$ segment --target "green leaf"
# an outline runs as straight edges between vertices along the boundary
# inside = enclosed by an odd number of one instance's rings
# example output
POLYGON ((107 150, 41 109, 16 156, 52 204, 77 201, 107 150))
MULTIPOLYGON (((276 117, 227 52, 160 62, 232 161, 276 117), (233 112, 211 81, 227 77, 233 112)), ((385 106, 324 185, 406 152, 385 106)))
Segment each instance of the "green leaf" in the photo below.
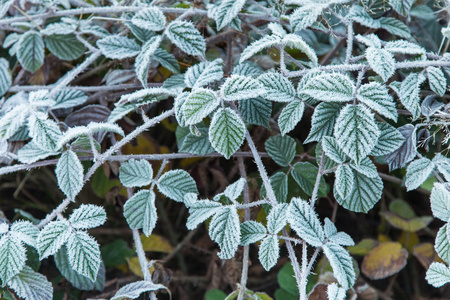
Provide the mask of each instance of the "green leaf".
POLYGON ((427 280, 429 284, 437 288, 442 286, 450 282, 450 271, 449 267, 442 263, 438 262, 433 262, 427 271, 425 279, 427 280))
POLYGON ((389 5, 398 13, 404 16, 408 16, 413 2, 412 0, 389 0, 389 5))
POLYGON ((265 92, 263 85, 257 80, 252 78, 239 75, 233 75, 228 78, 222 86, 220 92, 223 96, 225 101, 231 101, 248 99, 256 97, 264 94, 265 92))
POLYGON ((335 278, 337 279, 339 283, 344 289, 348 289, 353 287, 356 279, 356 275, 353 266, 353 261, 351 257, 345 248, 336 244, 332 243, 328 243, 322 247, 322 248, 332 267, 335 278))
POLYGON ((421 158, 411 162, 408 166, 406 175, 405 180, 405 186, 407 187, 407 191, 410 191, 416 189, 422 185, 425 181, 431 174, 435 167, 435 165, 432 161, 427 158, 421 158))
POLYGON ((271 158, 278 164, 285 167, 289 165, 293 160, 295 156, 296 150, 296 144, 294 139, 288 136, 276 135, 278 136, 273 136, 267 139, 265 143, 265 148, 271 158))
POLYGON ((13 289, 17 296, 27 300, 45 300, 52 299, 53 295, 53 288, 51 283, 47 281, 46 277, 34 271, 28 266, 24 266, 20 273, 11 279, 8 285, 11 289, 13 289))
POLYGON ((204 123, 200 123, 195 126, 200 134, 201 135, 197 135, 192 133, 188 133, 183 140, 179 152, 185 152, 200 155, 205 155, 211 153, 215 151, 211 144, 209 140, 208 133, 208 127, 204 123))
POLYGON ((409 29, 407 25, 401 21, 395 18, 389 17, 383 17, 378 19, 380 23, 380 28, 384 29, 390 33, 406 39, 410 39, 411 38, 411 34, 409 29))
POLYGON ((216 95, 214 91, 208 89, 198 88, 189 94, 182 107, 185 124, 190 125, 196 124, 200 122, 212 112, 213 112, 220 103, 220 98, 216 97, 216 95))
POLYGON ((67 197, 73 201, 75 200, 75 198, 81 190, 84 184, 83 179, 83 167, 76 154, 73 151, 69 150, 62 154, 56 166, 55 172, 58 181, 58 185, 67 197))
POLYGON ((267 233, 266 228, 261 223, 254 221, 246 221, 240 224, 240 231, 241 237, 240 244, 244 246, 250 244, 255 243, 266 237, 267 233))
POLYGON ((69 238, 71 234, 71 230, 69 222, 65 221, 53 221, 48 224, 41 230, 37 239, 37 246, 39 253, 41 261, 51 255, 55 254, 61 247, 61 246, 65 244, 69 238))
POLYGON ((379 127, 380 133, 379 137, 375 146, 370 153, 370 155, 375 156, 381 156, 389 154, 398 149, 405 141, 405 137, 394 127, 386 123, 377 122, 377 126, 379 127))
POLYGON ((298 236, 311 245, 315 247, 320 247, 323 245, 323 241, 325 237, 320 221, 314 210, 310 206, 308 202, 303 200, 299 198, 293 198, 289 206, 287 217, 292 229, 294 229, 298 235, 298 236))
POLYGON ((75 271, 79 274, 88 277, 91 281, 95 282, 99 270, 101 258, 100 253, 99 246, 95 240, 87 233, 83 231, 77 231, 72 234, 68 240, 67 245, 68 255, 70 264, 75 271))
POLYGON ((314 66, 318 65, 318 60, 317 55, 315 52, 299 35, 295 34, 288 34, 283 38, 282 42, 288 47, 299 50, 306 54, 306 56, 310 59, 314 66))
POLYGON ((112 35, 97 41, 97 45, 102 52, 104 56, 114 59, 122 59, 135 56, 139 54, 142 48, 132 39, 125 37, 117 35, 112 35))
POLYGON ((2 97, 6 92, 11 85, 12 83, 12 78, 9 69, 9 65, 8 61, 4 58, 0 58, 0 97, 2 97))
POLYGON ((69 221, 71 224, 72 228, 79 229, 89 229, 97 227, 103 225, 106 221, 106 213, 103 207, 90 204, 82 204, 79 208, 74 210, 69 219, 69 221))
POLYGON ((336 171, 336 175, 334 187, 336 192, 338 193, 340 197, 344 199, 350 196, 350 194, 354 187, 354 179, 352 169, 347 165, 339 165, 336 171))
MULTIPOLYGON (((270 177, 270 184, 272 187, 274 191, 276 199, 278 203, 286 203, 288 192, 288 177, 285 173, 281 172, 276 173, 270 177)), ((261 188, 260 197, 266 197, 266 192, 264 184, 261 188)))
POLYGON ((361 104, 355 105, 347 104, 340 113, 336 122, 334 135, 340 148, 344 151, 347 156, 354 160, 359 164, 361 160, 367 156, 375 146, 380 133, 374 119, 374 115, 367 108, 361 104))
POLYGON ((366 176, 370 178, 373 178, 378 177, 378 172, 376 167, 372 161, 369 157, 364 157, 366 158, 362 159, 359 165, 357 164, 353 161, 351 161, 349 166, 353 169, 361 174, 366 176))
POLYGON ((337 73, 325 73, 317 76, 309 80, 305 85, 301 91, 301 93, 305 94, 317 100, 329 102, 343 102, 352 101, 354 97, 353 94, 354 94, 355 86, 352 80, 348 77, 344 75, 337 73))
POLYGON ((309 143, 315 141, 320 142, 324 136, 332 136, 333 134, 336 120, 340 114, 341 106, 339 103, 332 103, 322 102, 316 107, 312 116, 311 127, 310 133, 304 143, 309 143))
POLYGON ((209 61, 201 62, 193 66, 188 68, 185 74, 185 80, 186 86, 194 90, 206 86, 211 83, 217 81, 221 80, 223 76, 223 60, 219 58, 213 61, 209 61))
POLYGON ((62 60, 66 60, 68 61, 73 60, 78 58, 85 53, 86 49, 83 43, 78 40, 74 34, 68 35, 51 35, 44 38, 45 44, 49 51, 62 60))
POLYGON ((127 187, 140 187, 145 186, 150 184, 153 177, 153 170, 151 164, 146 160, 140 160, 130 159, 130 160, 122 164, 119 169, 119 178, 122 184, 127 187))
POLYGON ((0 242, 0 251, 2 258, 0 261, 0 278, 3 284, 9 282, 11 278, 15 276, 24 268, 26 260, 26 251, 23 245, 20 241, 13 238, 10 235, 6 234, 1 237, 0 242))
POLYGON ((160 63, 163 67, 167 69, 173 73, 176 74, 180 73, 180 67, 177 60, 174 56, 174 55, 161 48, 158 48, 155 52, 151 58, 156 61, 160 63))
POLYGON ((228 160, 239 148, 243 144, 246 129, 245 125, 238 115, 234 111, 229 108, 221 108, 215 113, 210 125, 209 136, 211 143, 215 150, 221 154, 228 160))
POLYGON ((141 190, 130 198, 126 202, 124 206, 124 215, 131 229, 139 229, 143 228, 143 231, 146 236, 150 236, 156 224, 157 218, 157 214, 155 204, 155 192, 148 190, 141 190))
POLYGON ((204 57, 206 49, 206 44, 205 40, 198 30, 194 26, 193 24, 185 21, 172 21, 167 27, 165 32, 167 37, 178 47, 184 52, 190 55, 204 57))
POLYGON ((82 91, 65 89, 58 91, 54 99, 56 103, 52 107, 53 111, 54 109, 69 108, 75 106, 81 105, 81 104, 85 103, 88 98, 88 97, 85 93, 81 92, 82 91))
POLYGON ((345 208, 352 211, 356 212, 360 212, 367 213, 378 201, 381 197, 382 193, 383 185, 381 178, 378 176, 374 178, 370 178, 364 175, 357 172, 353 172, 354 176, 354 185, 352 190, 347 198, 343 198, 338 195, 340 194, 334 193, 337 202, 345 208))
POLYGON ((160 31, 164 29, 166 21, 166 19, 164 15, 159 8, 152 6, 153 7, 148 7, 141 10, 136 14, 135 14, 131 20, 132 24, 141 28, 152 31, 160 31))
POLYGON ((147 81, 148 79, 148 72, 151 62, 151 60, 160 45, 163 37, 158 35, 153 37, 147 41, 143 44, 142 49, 138 55, 135 60, 135 69, 136 75, 139 80, 142 84, 144 88, 148 87, 147 81))
POLYGON ((236 208, 233 206, 229 206, 223 208, 215 214, 210 223, 209 230, 209 234, 212 240, 213 240, 219 244, 221 250, 218 254, 219 258, 224 259, 228 259, 233 258, 237 250, 240 240, 240 228, 239 217, 236 208))
POLYGON ((446 224, 440 228, 437 234, 435 244, 435 249, 437 253, 441 259, 448 263, 450 262, 450 242, 448 238, 448 224, 446 224))
MULTIPOLYGON (((291 173, 293 177, 297 183, 302 189, 305 193, 311 196, 314 188, 314 184, 315 184, 318 171, 318 168, 312 164, 308 162, 299 162, 294 165, 291 173)), ((327 187, 323 176, 321 176, 319 186, 319 195, 324 197, 327 193, 327 187)))
POLYGON ((44 42, 40 34, 34 31, 29 31, 22 35, 18 43, 17 58, 22 67, 27 70, 33 73, 39 69, 43 65, 44 59, 44 42))
POLYGON ((381 115, 394 121, 397 121, 398 115, 395 103, 393 97, 389 93, 387 88, 379 83, 375 82, 370 83, 362 85, 358 91, 358 94, 356 95, 357 99, 365 104, 369 107, 377 112, 381 115))
POLYGON ((269 235, 261 241, 258 254, 261 264, 266 271, 268 271, 274 266, 275 266, 278 260, 279 256, 279 252, 280 248, 278 238, 276 235, 269 235))
POLYGON ((276 72, 269 72, 257 77, 264 87, 266 91, 263 96, 266 99, 277 102, 290 102, 296 100, 296 91, 293 85, 287 78, 276 72))
POLYGON ((294 100, 286 105, 281 112, 278 120, 278 124, 280 128, 281 134, 284 135, 289 132, 293 130, 297 124, 301 121, 304 111, 305 105, 302 101, 294 100))
POLYGON ((178 202, 184 202, 184 196, 189 193, 194 193, 198 194, 196 183, 189 173, 183 170, 170 170, 162 175, 158 181, 157 186, 160 192, 166 196, 178 202))
POLYGON ((246 123, 258 125, 263 126, 269 128, 269 121, 272 114, 272 102, 260 97, 250 99, 246 99, 239 101, 239 105, 238 110, 243 119, 246 123))
POLYGON ((335 138, 331 137, 324 137, 322 141, 322 147, 325 152, 326 156, 328 157, 335 162, 339 164, 343 163, 348 159, 344 152, 342 151, 337 142, 335 138))

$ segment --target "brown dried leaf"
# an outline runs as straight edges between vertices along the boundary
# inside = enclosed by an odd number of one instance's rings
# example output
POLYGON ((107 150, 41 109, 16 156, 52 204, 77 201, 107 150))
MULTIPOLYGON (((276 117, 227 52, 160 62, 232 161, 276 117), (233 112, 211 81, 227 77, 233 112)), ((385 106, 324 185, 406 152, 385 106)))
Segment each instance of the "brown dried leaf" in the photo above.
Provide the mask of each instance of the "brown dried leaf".
POLYGON ((418 260, 422 266, 426 269, 428 269, 431 263, 435 261, 442 261, 437 254, 432 243, 421 243, 416 245, 415 245, 412 251, 412 253, 418 260))
POLYGON ((408 254, 407 250, 403 248, 401 244, 397 242, 383 242, 374 248, 364 257, 363 262, 361 268, 362 273, 366 275, 369 278, 374 280, 378 279, 382 279, 390 276, 397 273, 405 267, 408 254))

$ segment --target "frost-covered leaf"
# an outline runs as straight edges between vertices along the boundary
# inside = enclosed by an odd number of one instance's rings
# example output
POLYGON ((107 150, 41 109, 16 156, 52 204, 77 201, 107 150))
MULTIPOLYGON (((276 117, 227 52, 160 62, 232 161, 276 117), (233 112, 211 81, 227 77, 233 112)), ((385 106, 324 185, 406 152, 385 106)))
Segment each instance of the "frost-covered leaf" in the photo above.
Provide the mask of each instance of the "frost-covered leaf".
POLYGON ((397 129, 404 138, 404 140, 400 146, 395 150, 385 156, 385 160, 388 162, 390 171, 403 167, 409 162, 415 158, 417 152, 416 147, 416 132, 415 127, 411 124, 407 124, 398 128, 397 129))
POLYGON ((0 58, 0 97, 2 97, 6 92, 11 85, 12 81, 12 79, 11 75, 9 71, 9 65, 8 61, 4 58, 0 58))
POLYGON ((280 43, 282 38, 276 35, 267 35, 265 36, 264 36, 260 39, 252 43, 244 49, 241 54, 239 62, 241 64, 248 59, 257 53, 262 51, 263 50, 276 45, 280 43))
POLYGON ((77 156, 72 150, 68 150, 62 154, 56 166, 55 172, 58 181, 58 185, 60 188, 68 198, 74 201, 76 196, 81 190, 83 186, 83 167, 80 161, 77 156))
POLYGON ((116 293, 111 299, 112 300, 117 300, 134 299, 138 298, 141 294, 145 292, 156 291, 162 289, 167 289, 166 287, 161 284, 154 284, 153 282, 147 281, 140 281, 136 282, 130 283, 119 289, 116 293))
POLYGON ((149 67, 154 54, 157 50, 162 40, 162 36, 154 36, 143 44, 141 52, 138 55, 135 60, 135 69, 136 75, 138 79, 142 84, 144 88, 148 87, 147 83, 149 67))
POLYGON ((100 265, 101 259, 99 246, 95 239, 87 233, 83 231, 75 231, 70 237, 67 242, 67 246, 69 261, 72 267, 75 271, 81 275, 88 277, 91 281, 95 282, 98 272, 100 265))
POLYGON ((299 35, 295 34, 288 34, 283 38, 282 43, 284 44, 288 47, 299 50, 306 54, 306 55, 313 63, 313 65, 317 65, 318 61, 318 59, 316 53, 299 35))
POLYGON ((277 102, 288 102, 296 100, 296 92, 294 87, 290 81, 287 78, 276 72, 269 72, 257 77, 264 87, 266 92, 264 93, 263 97, 269 100, 277 102))
POLYGON ((370 155, 375 156, 381 156, 386 155, 393 152, 401 146, 405 140, 405 137, 394 127, 386 123, 376 122, 380 130, 380 134, 377 143, 370 153, 370 155))
POLYGON ((395 69, 395 61, 392 54, 385 50, 372 47, 368 47, 366 51, 366 57, 369 64, 372 69, 379 75, 380 75, 385 83, 394 73, 395 69))
POLYGON ((438 170, 444 177, 447 182, 450 182, 450 159, 446 157, 445 157, 439 153, 435 155, 435 156, 433 159, 433 163, 434 163, 438 170))
POLYGON ((61 148, 72 140, 79 137, 86 136, 100 132, 113 132, 123 136, 125 135, 122 129, 116 124, 105 123, 97 122, 91 122, 86 126, 77 126, 69 128, 60 139, 57 146, 57 149, 61 149, 61 148))
POLYGON ((381 115, 394 121, 398 121, 397 120, 398 115, 395 103, 393 97, 389 93, 388 89, 383 85, 376 82, 372 82, 361 86, 356 96, 358 100, 362 102, 372 109, 379 113, 381 115))
POLYGON ((425 279, 427 280, 429 284, 437 288, 442 286, 450 282, 450 271, 449 267, 442 263, 438 262, 433 262, 427 271, 425 279))
POLYGON ((381 48, 381 41, 378 36, 372 33, 373 34, 364 35, 366 36, 358 35, 356 36, 356 40, 365 45, 368 47, 377 48, 381 48))
POLYGON ((259 126, 269 127, 269 121, 272 114, 272 102, 261 97, 257 97, 250 99, 246 99, 239 101, 239 105, 238 109, 240 114, 245 122, 250 124, 261 125, 259 126))
POLYGON ((275 266, 278 260, 279 256, 279 252, 280 248, 278 239, 276 235, 269 235, 262 240, 260 245, 258 254, 261 264, 266 271, 268 271, 274 266, 275 266))
POLYGON ((229 108, 219 110, 215 113, 210 125, 209 136, 211 143, 215 150, 223 155, 228 160, 238 149, 243 144, 246 129, 245 125, 237 114, 229 108))
POLYGON ((450 262, 450 242, 448 238, 448 231, 447 229, 448 225, 446 224, 440 228, 436 236, 435 246, 434 246, 437 253, 441 259, 448 263, 450 262))
POLYGON ((274 234, 275 235, 277 234, 286 226, 287 222, 287 216, 288 204, 279 204, 279 205, 272 207, 268 216, 267 217, 267 228, 270 234, 274 234))
POLYGON ((341 164, 345 162, 348 159, 344 152, 341 150, 335 138, 331 137, 324 137, 322 141, 322 147, 325 152, 326 156, 327 156, 336 163, 341 164))
POLYGON ((354 171, 354 184, 349 196, 347 198, 343 198, 337 193, 333 193, 338 203, 347 209, 356 212, 360 212, 367 213, 378 201, 381 198, 383 186, 383 183, 380 177, 370 178, 364 175, 354 171))
POLYGON ((33 140, 37 146, 44 150, 51 151, 55 151, 58 145, 58 141, 61 135, 61 132, 58 125, 53 121, 49 119, 42 119, 34 114, 28 118, 29 135, 33 138, 33 140))
POLYGON ((296 231, 297 235, 308 243, 315 247, 321 247, 325 236, 319 219, 314 210, 310 206, 308 202, 303 200, 299 198, 293 198, 289 206, 288 210, 287 217, 292 229, 296 231))
POLYGON ((58 91, 54 98, 55 102, 55 104, 56 105, 52 106, 53 111, 54 109, 69 108, 75 106, 81 105, 81 104, 85 103, 88 98, 88 96, 84 93, 80 91, 76 90, 71 90, 65 89, 67 90, 62 90, 58 91))
POLYGON ((240 75, 250 77, 256 77, 264 73, 263 69, 258 65, 255 63, 251 61, 246 61, 244 62, 239 64, 235 66, 234 66, 232 74, 235 75, 240 75))
POLYGON ((407 54, 416 55, 425 54, 426 50, 422 47, 419 45, 403 40, 397 40, 395 41, 391 41, 386 43, 384 47, 384 49, 388 51, 388 52, 395 53, 407 54))
POLYGON ((29 31, 22 35, 18 43, 17 58, 22 67, 27 70, 33 73, 39 69, 43 65, 44 59, 44 42, 40 34, 34 31, 29 31))
POLYGON ((211 220, 209 227, 209 234, 212 240, 213 240, 219 244, 221 250, 218 254, 219 258, 224 259, 228 259, 233 258, 237 250, 240 240, 240 228, 239 217, 236 208, 233 206, 227 206, 218 211, 211 220))
POLYGON ((196 124, 200 122, 212 112, 213 112, 220 103, 220 99, 216 96, 215 92, 209 89, 198 88, 193 91, 187 98, 182 107, 185 124, 190 125, 196 124))
POLYGON ((441 109, 445 105, 443 103, 436 100, 436 96, 434 95, 428 95, 423 101, 421 105, 421 112, 424 116, 429 117, 436 113, 437 111, 441 109))
POLYGON ((247 245, 257 242, 264 238, 267 234, 267 232, 265 228, 261 223, 254 221, 246 221, 242 223, 241 222, 240 229, 241 237, 240 244, 244 246, 247 245))
POLYGON ((252 78, 239 75, 233 75, 228 78, 222 86, 220 91, 226 101, 230 101, 248 99, 256 97, 265 94, 265 90, 262 84, 257 80, 252 78))
MULTIPOLYGON (((318 168, 314 165, 308 162, 299 162, 294 165, 291 173, 294 179, 304 192, 311 196, 315 184, 318 171, 318 168)), ((319 195, 322 196, 326 195, 327 189, 325 181, 321 176, 319 186, 319 195)))
POLYGON ((226 188, 223 193, 223 194, 231 200, 233 201, 237 199, 240 196, 244 189, 244 187, 246 183, 247 182, 245 178, 240 178, 240 179, 226 187, 226 188))
POLYGON ((278 136, 273 136, 267 139, 265 143, 265 148, 269 155, 275 162, 281 166, 287 166, 291 163, 295 156, 296 150, 296 144, 294 139, 288 136, 276 135, 278 136))
POLYGON ((318 3, 313 3, 315 4, 304 5, 298 8, 289 16, 289 20, 294 32, 298 32, 312 25, 317 19, 321 15, 322 11, 325 7, 325 6, 318 3))
POLYGON ((329 300, 344 300, 346 296, 346 291, 344 288, 340 288, 336 283, 331 283, 333 284, 329 284, 327 288, 327 295, 329 300))
POLYGON ((350 194, 352 191, 354 187, 354 176, 351 168, 347 165, 339 165, 337 169, 336 170, 336 176, 334 186, 335 191, 344 199, 350 196, 350 194))
POLYGON ((178 47, 187 54, 191 55, 204 57, 206 49, 206 44, 205 40, 198 30, 194 26, 193 24, 185 21, 172 21, 168 26, 165 31, 168 38, 178 47))
POLYGON ((332 102, 345 102, 353 100, 353 95, 355 88, 353 81, 348 77, 344 75, 337 73, 327 73, 315 77, 309 80, 302 89, 301 93, 305 94, 315 99, 323 101, 332 102))
POLYGON ((403 38, 409 39, 411 38, 411 34, 409 29, 407 25, 401 21, 395 18, 391 17, 381 17, 383 18, 379 18, 380 24, 380 28, 382 28, 394 35, 396 35, 403 38))
POLYGON ((119 102, 122 106, 125 103, 138 102, 142 105, 147 104, 168 98, 168 96, 176 96, 178 93, 165 88, 161 88, 155 87, 157 88, 148 88, 139 90, 130 94, 122 95, 119 102))
POLYGON ((161 48, 158 48, 155 52, 151 58, 156 61, 160 63, 163 67, 167 69, 173 73, 176 74, 180 72, 180 67, 177 60, 174 56, 174 55, 161 48))
POLYGON ((193 230, 201 223, 222 209, 221 203, 208 200, 198 200, 189 204, 189 210, 190 216, 188 217, 186 225, 189 230, 193 230))
POLYGON ((409 14, 409 12, 413 3, 413 1, 411 0, 389 0, 389 5, 398 13, 404 16, 410 15, 409 14))
POLYGON ((83 55, 86 50, 86 46, 78 40, 75 35, 71 34, 69 35, 53 35, 45 37, 44 41, 46 46, 49 51, 62 60, 66 60, 68 61, 76 59, 83 55))
POLYGON ((135 14, 131 20, 132 24, 141 28, 152 31, 159 31, 164 29, 166 21, 166 19, 164 15, 159 8, 152 6, 153 7, 148 7, 141 10, 136 14, 135 14))
POLYGON ((48 224, 41 230, 37 239, 37 246, 39 253, 40 259, 43 260, 49 256, 54 254, 59 250, 61 246, 65 244, 69 238, 71 231, 69 222, 65 221, 53 221, 48 224))
POLYGON ((117 35, 112 35, 97 41, 97 45, 102 52, 104 56, 114 59, 122 59, 135 56, 139 54, 142 48, 132 39, 125 37, 117 35))
POLYGON ((355 244, 352 238, 347 234, 343 232, 338 232, 336 227, 334 223, 329 219, 325 217, 324 226, 324 231, 329 243, 333 243, 344 246, 352 246, 355 244))
POLYGON ((139 160, 131 159, 121 165, 119 169, 119 178, 122 184, 127 187, 140 187, 144 186, 149 185, 153 177, 153 170, 151 164, 146 160, 139 160))
POLYGON ((162 175, 158 181, 157 185, 160 192, 166 196, 178 202, 183 202, 184 195, 188 193, 194 193, 198 194, 196 183, 189 173, 183 170, 170 170, 162 175))
POLYGON ((280 128, 281 134, 284 135, 289 132, 292 131, 302 118, 304 111, 305 105, 302 101, 294 100, 286 105, 281 112, 278 120, 278 124, 280 128))
POLYGON ((24 126, 28 117, 30 113, 29 105, 18 105, 13 108, 4 114, 0 119, 0 135, 5 139, 9 139, 17 133, 20 129, 20 128, 24 126))
MULTIPOLYGON (((270 186, 271 184, 273 191, 274 189, 275 196, 278 203, 286 203, 288 191, 288 177, 285 173, 281 172, 277 172, 269 178, 270 180, 270 186)), ((262 198, 266 197, 266 190, 264 184, 261 188, 260 197, 262 198)))
POLYGON ((74 210, 69 219, 72 227, 76 229, 89 229, 94 228, 100 226, 104 224, 106 220, 106 213, 103 207, 90 204, 82 204, 80 207, 74 210))
POLYGON ((175 74, 165 80, 162 87, 178 95, 183 92, 183 91, 186 87, 186 85, 184 81, 184 74, 175 74))
POLYGON ((353 261, 351 257, 345 248, 336 244, 332 243, 328 243, 322 247, 322 248, 332 267, 335 278, 336 278, 341 286, 345 289, 349 289, 354 285, 356 278, 355 272, 353 266, 353 261))
POLYGON ((408 166, 406 175, 405 180, 405 185, 407 188, 407 192, 415 189, 422 185, 429 176, 433 170, 435 166, 433 162, 427 158, 421 158, 411 162, 408 166))
POLYGON ((431 196, 430 199, 432 212, 435 217, 440 219, 445 222, 449 221, 450 215, 450 191, 446 187, 445 183, 435 183, 433 188, 431 192, 431 196))
POLYGON ((13 238, 9 235, 3 235, 0 240, 0 251, 2 258, 0 261, 0 278, 3 284, 7 283, 11 278, 15 276, 24 268, 26 260, 26 250, 21 242, 13 238))
POLYGON ((215 151, 211 144, 209 140, 208 133, 208 127, 204 123, 200 123, 195 126, 200 134, 201 135, 191 134, 193 133, 188 133, 183 140, 179 152, 185 152, 200 155, 205 155, 211 153, 215 151))
POLYGON ((20 162, 24 163, 29 164, 48 157, 53 156, 58 154, 58 152, 50 151, 43 150, 36 145, 33 141, 31 141, 28 143, 18 151, 18 158, 20 162))
POLYGON ((34 224, 29 221, 16 221, 11 225, 10 232, 13 237, 18 239, 25 243, 26 244, 33 247, 36 247, 36 240, 39 234, 39 230, 38 229, 34 224))
POLYGON ((157 34, 153 31, 142 28, 135 25, 131 22, 126 22, 125 24, 131 32, 137 39, 143 43, 147 42, 150 39, 157 34))
POLYGON ((141 190, 130 198, 126 202, 124 206, 124 215, 131 229, 143 229, 144 234, 147 236, 151 235, 152 232, 156 224, 157 219, 157 215, 155 203, 155 192, 148 190, 141 190))
POLYGON ((72 286, 80 290, 90 291, 95 289, 96 290, 101 291, 104 289, 105 281, 105 265, 101 261, 97 277, 94 283, 89 278, 79 274, 74 270, 70 264, 68 257, 67 248, 66 246, 62 246, 58 252, 54 255, 56 265, 61 274, 65 278, 70 282, 72 286))
POLYGON ((24 266, 20 273, 14 277, 8 282, 8 286, 13 289, 16 295, 26 300, 45 300, 52 299, 53 295, 53 288, 51 283, 47 280, 45 276, 34 271, 28 266, 24 266))
POLYGON ((353 161, 351 161, 349 166, 357 172, 366 176, 369 178, 374 178, 378 176, 378 172, 376 167, 375 165, 369 157, 364 157, 359 164, 357 164, 353 161))
POLYGON ((412 113, 413 120, 417 119, 420 115, 421 108, 420 105, 420 86, 425 79, 425 75, 414 73, 410 73, 401 83, 399 94, 400 100, 404 107, 412 113))
POLYGON ((207 62, 201 62, 193 66, 188 68, 185 74, 185 80, 186 86, 194 90, 207 85, 215 81, 221 80, 223 76, 223 60, 219 58, 213 61, 207 62))
POLYGON ((214 17, 215 20, 217 25, 217 30, 219 31, 227 25, 236 17, 237 17, 239 12, 241 11, 245 4, 246 0, 223 0, 218 7, 214 17))
POLYGON ((347 156, 356 161, 357 165, 364 157, 368 155, 375 146, 380 133, 374 119, 374 115, 367 108, 361 104, 355 105, 350 104, 345 106, 340 113, 335 126, 334 136, 340 148, 344 151, 347 156))
POLYGON ((444 74, 440 68, 434 67, 428 67, 426 70, 427 76, 430 86, 431 90, 435 92, 438 95, 442 97, 445 93, 447 88, 447 80, 444 75, 444 74))

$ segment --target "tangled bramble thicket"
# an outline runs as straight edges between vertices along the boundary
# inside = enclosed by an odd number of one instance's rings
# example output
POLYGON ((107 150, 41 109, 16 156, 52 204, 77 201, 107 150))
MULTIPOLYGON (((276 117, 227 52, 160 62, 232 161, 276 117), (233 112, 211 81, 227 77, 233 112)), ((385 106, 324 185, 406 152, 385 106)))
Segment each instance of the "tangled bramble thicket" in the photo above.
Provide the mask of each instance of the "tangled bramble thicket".
POLYGON ((424 0, 265 0, 168 1, 151 0, 0 0, 0 37, 3 41, 0 62, 0 173, 1 179, 0 276, 3 299, 65 299, 88 298, 135 299, 139 297, 186 299, 275 299, 409 299, 426 295, 444 296, 446 283, 450 282, 450 236, 447 226, 450 216, 450 159, 446 157, 448 151, 450 110, 446 84, 450 73, 448 3, 424 0), (201 280, 175 281, 182 274, 189 279, 190 271, 205 274, 183 258, 185 247, 211 256, 211 273, 201 280), (137 257, 122 238, 109 243, 124 218, 131 231, 137 257), (280 290, 263 281, 251 282, 251 274, 264 277, 264 271, 277 269, 280 290), (205 229, 217 248, 202 237, 197 245, 190 241, 205 229), (170 243, 154 232, 168 232, 170 243), (148 251, 166 251, 166 256, 144 253, 148 251), (193 284, 203 287, 196 291, 187 287, 193 284), (170 267, 176 275, 170 283, 170 267), (175 256, 179 263, 167 264, 175 256), (217 275, 229 262, 231 267, 217 275), (61 193, 52 187, 56 181, 61 193), (218 257, 226 262, 214 264, 218 257))

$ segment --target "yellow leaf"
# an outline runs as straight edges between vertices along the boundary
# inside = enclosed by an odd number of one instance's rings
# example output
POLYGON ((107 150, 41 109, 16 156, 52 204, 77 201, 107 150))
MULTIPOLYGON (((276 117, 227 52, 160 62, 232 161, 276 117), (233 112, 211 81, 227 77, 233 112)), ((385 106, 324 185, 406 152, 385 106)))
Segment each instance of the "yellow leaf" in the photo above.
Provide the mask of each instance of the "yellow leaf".
POLYGON ((158 235, 153 234, 148 237, 142 234, 141 236, 140 236, 144 251, 155 252, 169 253, 173 251, 173 248, 169 242, 164 238, 158 235))
POLYGON ((397 273, 405 267, 408 254, 407 250, 403 248, 401 244, 397 242, 383 242, 374 248, 364 257, 363 262, 361 267, 361 271, 369 278, 374 280, 378 279, 382 279, 390 276, 397 273))
POLYGON ((359 255, 363 256, 367 254, 375 247, 380 243, 376 240, 372 239, 363 239, 354 246, 351 246, 347 247, 348 250, 350 254, 355 255, 359 255))
POLYGON ((428 269, 431 263, 435 261, 440 262, 444 262, 439 257, 436 252, 432 243, 422 243, 415 245, 412 251, 412 253, 418 260, 425 269, 428 269))
MULTIPOLYGON (((142 278, 143 278, 143 276, 140 264, 137 256, 134 256, 130 258, 128 257, 126 258, 129 269, 131 270, 133 274, 142 278)), ((149 267, 150 274, 152 274, 154 269, 152 266, 150 269, 149 267)), ((148 259, 147 262, 149 262, 148 259)))
POLYGON ((409 232, 403 231, 398 241, 409 251, 412 251, 413 247, 420 242, 420 240, 417 234, 413 232, 409 232))
POLYGON ((405 219, 401 217, 395 213, 391 212, 384 212, 380 214, 393 226, 393 227, 407 231, 412 232, 416 232, 427 227, 433 220, 433 217, 429 216, 416 217, 409 219, 405 219))

